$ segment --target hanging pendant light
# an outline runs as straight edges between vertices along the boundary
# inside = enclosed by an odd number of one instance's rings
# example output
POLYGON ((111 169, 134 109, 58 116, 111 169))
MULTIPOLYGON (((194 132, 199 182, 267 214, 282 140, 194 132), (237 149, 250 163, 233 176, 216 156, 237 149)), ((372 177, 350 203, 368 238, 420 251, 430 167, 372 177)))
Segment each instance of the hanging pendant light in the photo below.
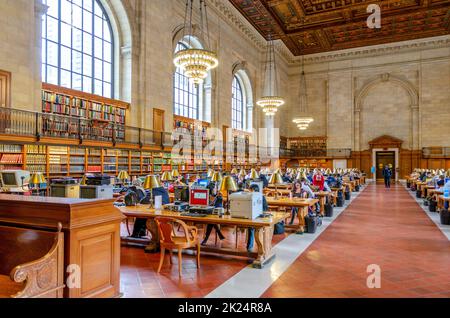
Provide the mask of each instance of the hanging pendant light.
MULTIPOLYGON (((189 78, 190 82, 196 85, 202 84, 207 77, 208 77, 209 71, 217 67, 219 63, 216 53, 208 49, 191 48, 191 42, 193 27, 192 21, 194 0, 186 0, 186 6, 183 38, 188 37, 188 48, 177 52, 174 57, 174 65, 182 70, 185 76, 189 78)), ((200 26, 202 38, 206 40, 209 48, 211 47, 210 42, 206 4, 205 0, 199 0, 200 4, 199 8, 200 16, 200 26)))
POLYGON ((294 118, 293 122, 295 123, 300 130, 305 130, 310 127, 309 126, 314 120, 313 118, 304 116, 308 113, 307 89, 306 84, 306 77, 304 67, 304 59, 302 56, 302 70, 300 78, 299 104, 299 113, 301 116, 294 118))
POLYGON ((274 116, 277 112, 279 107, 284 106, 285 102, 283 98, 277 95, 278 91, 277 73, 275 55, 274 41, 270 37, 267 47, 265 71, 266 81, 266 87, 268 87, 268 94, 262 97, 257 101, 257 105, 261 107, 266 116, 270 117, 274 116))

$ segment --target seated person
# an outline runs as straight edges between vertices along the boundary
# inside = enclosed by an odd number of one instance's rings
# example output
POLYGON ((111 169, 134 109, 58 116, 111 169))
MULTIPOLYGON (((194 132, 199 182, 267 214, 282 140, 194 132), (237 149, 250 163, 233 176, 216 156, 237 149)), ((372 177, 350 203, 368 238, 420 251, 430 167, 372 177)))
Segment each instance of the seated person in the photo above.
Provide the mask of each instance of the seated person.
POLYGON ((263 183, 263 187, 265 188, 268 187, 269 183, 265 174, 260 174, 260 179, 263 183))
POLYGON ((320 191, 322 191, 324 186, 325 180, 325 179, 321 172, 319 171, 314 175, 313 180, 313 185, 319 188, 320 191))
MULTIPOLYGON (((255 236, 255 229, 253 228, 249 228, 247 232, 247 251, 249 252, 253 249, 255 236)), ((263 208, 263 212, 269 211, 268 210, 268 206, 267 201, 265 196, 263 194, 263 201, 262 199, 263 208)), ((254 184, 250 186, 250 191, 253 192, 259 192, 259 186, 255 184, 254 184)))
MULTIPOLYGON (((306 193, 302 188, 302 186, 300 182, 296 181, 293 186, 292 192, 290 194, 290 198, 304 198, 308 195, 306 193)), ((295 216, 296 216, 298 212, 298 208, 292 208, 292 214, 290 222, 290 224, 291 226, 294 222, 295 216)))
MULTIPOLYGON (((206 245, 209 238, 213 229, 215 229, 215 230, 218 235, 220 240, 224 240, 225 238, 217 224, 208 224, 206 229, 205 236, 201 244, 202 246, 206 245)), ((212 205, 216 208, 222 208, 223 206, 223 198, 221 192, 218 192, 212 205)))
MULTIPOLYGON (((136 218, 133 229, 132 237, 135 238, 140 238, 146 235, 146 225, 147 219, 137 218, 136 218)), ((163 187, 159 187, 152 190, 151 189, 152 193, 153 199, 157 196, 162 196, 162 203, 163 205, 171 203, 170 202, 169 195, 167 190, 163 187)), ((142 202, 148 203, 150 196, 148 193, 145 199, 142 202)))

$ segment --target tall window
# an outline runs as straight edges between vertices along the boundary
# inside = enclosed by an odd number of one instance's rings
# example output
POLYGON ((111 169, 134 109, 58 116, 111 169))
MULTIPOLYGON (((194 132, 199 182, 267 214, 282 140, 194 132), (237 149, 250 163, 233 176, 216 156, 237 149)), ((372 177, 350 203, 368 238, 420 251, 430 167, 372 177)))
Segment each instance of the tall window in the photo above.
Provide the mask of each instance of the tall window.
POLYGON ((239 79, 234 75, 232 86, 232 128, 240 130, 244 130, 244 98, 242 88, 239 79))
MULTIPOLYGON (((177 115, 187 117, 193 119, 197 119, 201 120, 200 107, 200 93, 203 88, 203 85, 195 85, 190 83, 188 78, 184 75, 182 70, 179 68, 177 68, 174 74, 174 114, 177 115)), ((181 42, 179 42, 176 47, 176 52, 189 48, 181 42)))
POLYGON ((49 8, 47 14, 43 16, 42 27, 42 81, 107 97, 113 97, 113 43, 111 26, 103 8, 97 0, 42 0, 49 8))

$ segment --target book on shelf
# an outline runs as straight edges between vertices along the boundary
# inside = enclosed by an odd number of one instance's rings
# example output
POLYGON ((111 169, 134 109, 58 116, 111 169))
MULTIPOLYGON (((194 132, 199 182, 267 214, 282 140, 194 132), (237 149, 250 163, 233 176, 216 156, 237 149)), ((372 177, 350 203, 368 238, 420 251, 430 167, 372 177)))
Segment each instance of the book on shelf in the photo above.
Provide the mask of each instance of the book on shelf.
POLYGON ((0 152, 17 153, 21 153, 22 151, 22 147, 21 145, 17 145, 1 144, 0 147, 0 152))
POLYGON ((1 156, 0 163, 3 164, 22 164, 23 162, 23 155, 21 154, 4 154, 1 156))

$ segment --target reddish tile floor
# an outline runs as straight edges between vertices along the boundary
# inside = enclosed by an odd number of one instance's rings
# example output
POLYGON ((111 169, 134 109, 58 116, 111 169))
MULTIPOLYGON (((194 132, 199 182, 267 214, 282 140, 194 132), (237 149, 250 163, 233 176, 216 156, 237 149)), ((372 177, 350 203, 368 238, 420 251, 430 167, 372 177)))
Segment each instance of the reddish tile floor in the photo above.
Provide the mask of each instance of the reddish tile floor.
POLYGON ((262 297, 450 297, 450 242, 440 231, 402 186, 398 185, 386 190, 383 185, 370 185, 349 207, 292 265, 265 293, 262 297), (369 264, 378 264, 381 268, 381 289, 369 289, 366 285, 367 275, 366 270, 369 264))
MULTIPOLYGON (((173 265, 170 265, 168 256, 166 256, 165 262, 160 274, 156 273, 159 262, 159 253, 155 254, 145 254, 142 248, 128 247, 122 247, 121 252, 121 291, 125 297, 136 298, 167 297, 173 298, 192 297, 196 298, 205 296, 248 265, 247 260, 242 258, 228 257, 217 255, 201 255, 201 268, 197 270, 194 256, 183 254, 182 276, 180 280, 178 273, 177 257, 175 252, 173 258, 173 265)), ((234 229, 223 229, 227 240, 217 243, 224 247, 235 247, 235 238, 234 229)), ((240 233, 239 238, 240 248, 245 248, 245 233, 240 233)), ((274 238, 274 244, 278 243, 286 237, 286 235, 276 235, 274 238)), ((208 245, 214 245, 214 230, 209 240, 208 245)), ((123 227, 121 235, 126 235, 126 231, 123 227)), ((202 232, 199 237, 203 237, 202 232)))

